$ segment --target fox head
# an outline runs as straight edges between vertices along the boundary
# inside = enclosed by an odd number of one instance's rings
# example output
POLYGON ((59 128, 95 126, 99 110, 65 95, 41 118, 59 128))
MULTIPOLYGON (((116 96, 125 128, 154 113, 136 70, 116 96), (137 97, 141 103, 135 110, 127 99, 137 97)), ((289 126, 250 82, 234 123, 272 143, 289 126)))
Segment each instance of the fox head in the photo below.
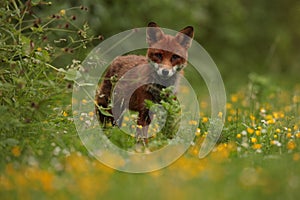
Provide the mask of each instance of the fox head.
POLYGON ((147 42, 149 46, 147 53, 147 57, 149 62, 154 68, 158 75, 163 79, 167 79, 173 76, 184 67, 186 66, 187 62, 187 56, 188 49, 191 45, 192 39, 194 35, 194 31, 192 26, 188 26, 182 30, 174 36, 169 35, 164 33, 154 22, 149 22, 147 30, 147 42))

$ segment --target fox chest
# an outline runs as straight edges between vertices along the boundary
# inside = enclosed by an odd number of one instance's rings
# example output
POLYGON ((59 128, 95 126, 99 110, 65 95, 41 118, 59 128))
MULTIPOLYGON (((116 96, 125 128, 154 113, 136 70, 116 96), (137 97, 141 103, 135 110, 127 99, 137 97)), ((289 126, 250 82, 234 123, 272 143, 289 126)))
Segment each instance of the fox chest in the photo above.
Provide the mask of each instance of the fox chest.
POLYGON ((129 102, 129 108, 130 110, 139 111, 145 108, 145 100, 150 100, 155 103, 159 103, 161 99, 160 94, 163 88, 166 88, 163 86, 158 84, 152 83, 151 84, 147 84, 142 86, 137 89, 136 90, 132 95, 129 102))

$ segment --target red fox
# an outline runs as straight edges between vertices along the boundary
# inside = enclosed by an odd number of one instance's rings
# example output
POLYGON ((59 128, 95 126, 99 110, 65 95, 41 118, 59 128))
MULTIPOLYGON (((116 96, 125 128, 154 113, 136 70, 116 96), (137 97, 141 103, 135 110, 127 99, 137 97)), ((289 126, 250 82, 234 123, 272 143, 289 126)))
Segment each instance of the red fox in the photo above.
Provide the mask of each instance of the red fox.
MULTIPOLYGON (((114 119, 115 115, 112 118, 112 110, 111 106, 112 96, 112 92, 114 89, 114 83, 118 81, 128 72, 133 71, 136 76, 142 79, 146 79, 150 82, 155 82, 153 83, 145 84, 137 88, 129 98, 129 110, 136 111, 138 112, 138 117, 137 122, 138 126, 136 134, 137 139, 142 138, 143 140, 147 140, 148 125, 151 123, 151 114, 145 104, 145 100, 150 100, 158 104, 160 100, 160 93, 162 89, 171 86, 176 86, 178 82, 179 77, 178 73, 183 73, 182 69, 187 65, 187 53, 188 49, 191 45, 192 39, 194 35, 194 31, 192 26, 187 26, 174 36, 166 34, 153 22, 149 22, 146 32, 146 40, 149 46, 146 56, 130 55, 117 57, 111 64, 105 73, 104 78, 97 90, 96 95, 96 111, 101 123, 105 123, 110 122, 114 125, 121 123, 119 118, 124 109, 122 102, 127 97, 118 98, 114 99, 113 106, 117 106, 118 113, 117 119, 114 119)), ((126 91, 135 80, 126 80, 128 81, 123 81, 120 87, 126 93, 126 91)))

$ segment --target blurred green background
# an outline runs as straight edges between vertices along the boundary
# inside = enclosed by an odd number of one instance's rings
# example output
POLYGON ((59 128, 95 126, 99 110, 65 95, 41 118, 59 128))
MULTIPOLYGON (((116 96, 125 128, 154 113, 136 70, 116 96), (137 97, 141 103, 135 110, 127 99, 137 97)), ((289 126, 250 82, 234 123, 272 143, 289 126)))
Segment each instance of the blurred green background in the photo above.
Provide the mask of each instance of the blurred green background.
MULTIPOLYGON (((219 199, 254 199, 299 199, 300 179, 300 123, 299 118, 300 98, 299 75, 300 35, 300 0, 251 0, 198 0, 175 1, 167 0, 135 1, 131 0, 92 0, 80 1, 74 0, 64 1, 53 0, 50 7, 48 1, 34 0, 0 0, 0 199, 101 199, 123 199, 127 197, 133 199, 188 199, 192 198, 219 199), (84 60, 90 50, 100 43, 98 35, 108 38, 120 32, 137 27, 145 27, 150 21, 154 21, 164 28, 179 30, 188 25, 195 26, 195 38, 207 51, 215 61, 224 80, 228 99, 226 121, 221 140, 225 142, 217 146, 210 156, 200 160, 197 156, 201 138, 206 136, 209 107, 206 99, 201 96, 200 107, 203 113, 196 142, 182 158, 172 165, 162 170, 147 174, 127 174, 105 167, 89 154, 79 138, 73 122, 71 100, 73 80, 79 67, 79 62, 71 60, 84 60), (281 89, 281 83, 286 83, 293 88, 281 89), (31 2, 36 5, 31 9, 31 5, 24 2, 31 2), (20 15, 28 8, 28 14, 20 15), (243 144, 250 145, 247 149, 243 144)), ((203 85, 200 79, 192 79, 203 96, 203 85)), ((94 117, 93 112, 89 112, 85 116, 94 117)), ((190 67, 187 74, 194 74, 190 67)))
MULTIPOLYGON (((300 1, 296 0, 254 0, 250 1, 242 0, 204 0, 200 1, 196 0, 177 1, 165 0, 138 1, 130 0, 93 0, 79 1, 75 0, 67 1, 61 1, 53 0, 52 9, 36 11, 45 16, 50 11, 57 11, 63 8, 81 5, 88 7, 89 11, 78 17, 79 20, 87 20, 91 26, 91 30, 94 34, 98 34, 106 38, 123 31, 137 27, 145 27, 149 21, 154 21, 162 27, 175 30, 179 30, 188 25, 194 26, 195 30, 195 38, 208 52, 216 63, 223 77, 225 83, 236 82, 242 84, 247 82, 247 75, 252 72, 264 75, 272 75, 282 80, 287 79, 297 81, 297 74, 300 70, 300 50, 299 46, 300 42, 300 1)), ((81 55, 83 60, 85 55, 81 55)))

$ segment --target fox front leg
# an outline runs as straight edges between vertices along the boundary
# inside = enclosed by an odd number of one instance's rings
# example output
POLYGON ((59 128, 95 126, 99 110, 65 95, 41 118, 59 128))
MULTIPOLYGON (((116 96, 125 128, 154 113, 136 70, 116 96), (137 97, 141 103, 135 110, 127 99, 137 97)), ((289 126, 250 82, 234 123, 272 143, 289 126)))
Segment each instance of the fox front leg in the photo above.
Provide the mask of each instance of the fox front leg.
POLYGON ((142 140, 142 141, 145 146, 148 142, 148 129, 149 125, 151 122, 151 117, 149 115, 149 110, 147 110, 139 113, 138 121, 137 122, 136 137, 137 141, 142 140))
POLYGON ((147 134, 148 130, 148 126, 141 127, 143 126, 139 125, 138 126, 136 132, 136 138, 137 142, 141 142, 140 141, 142 142, 144 146, 146 146, 148 142, 148 138, 147 134))

